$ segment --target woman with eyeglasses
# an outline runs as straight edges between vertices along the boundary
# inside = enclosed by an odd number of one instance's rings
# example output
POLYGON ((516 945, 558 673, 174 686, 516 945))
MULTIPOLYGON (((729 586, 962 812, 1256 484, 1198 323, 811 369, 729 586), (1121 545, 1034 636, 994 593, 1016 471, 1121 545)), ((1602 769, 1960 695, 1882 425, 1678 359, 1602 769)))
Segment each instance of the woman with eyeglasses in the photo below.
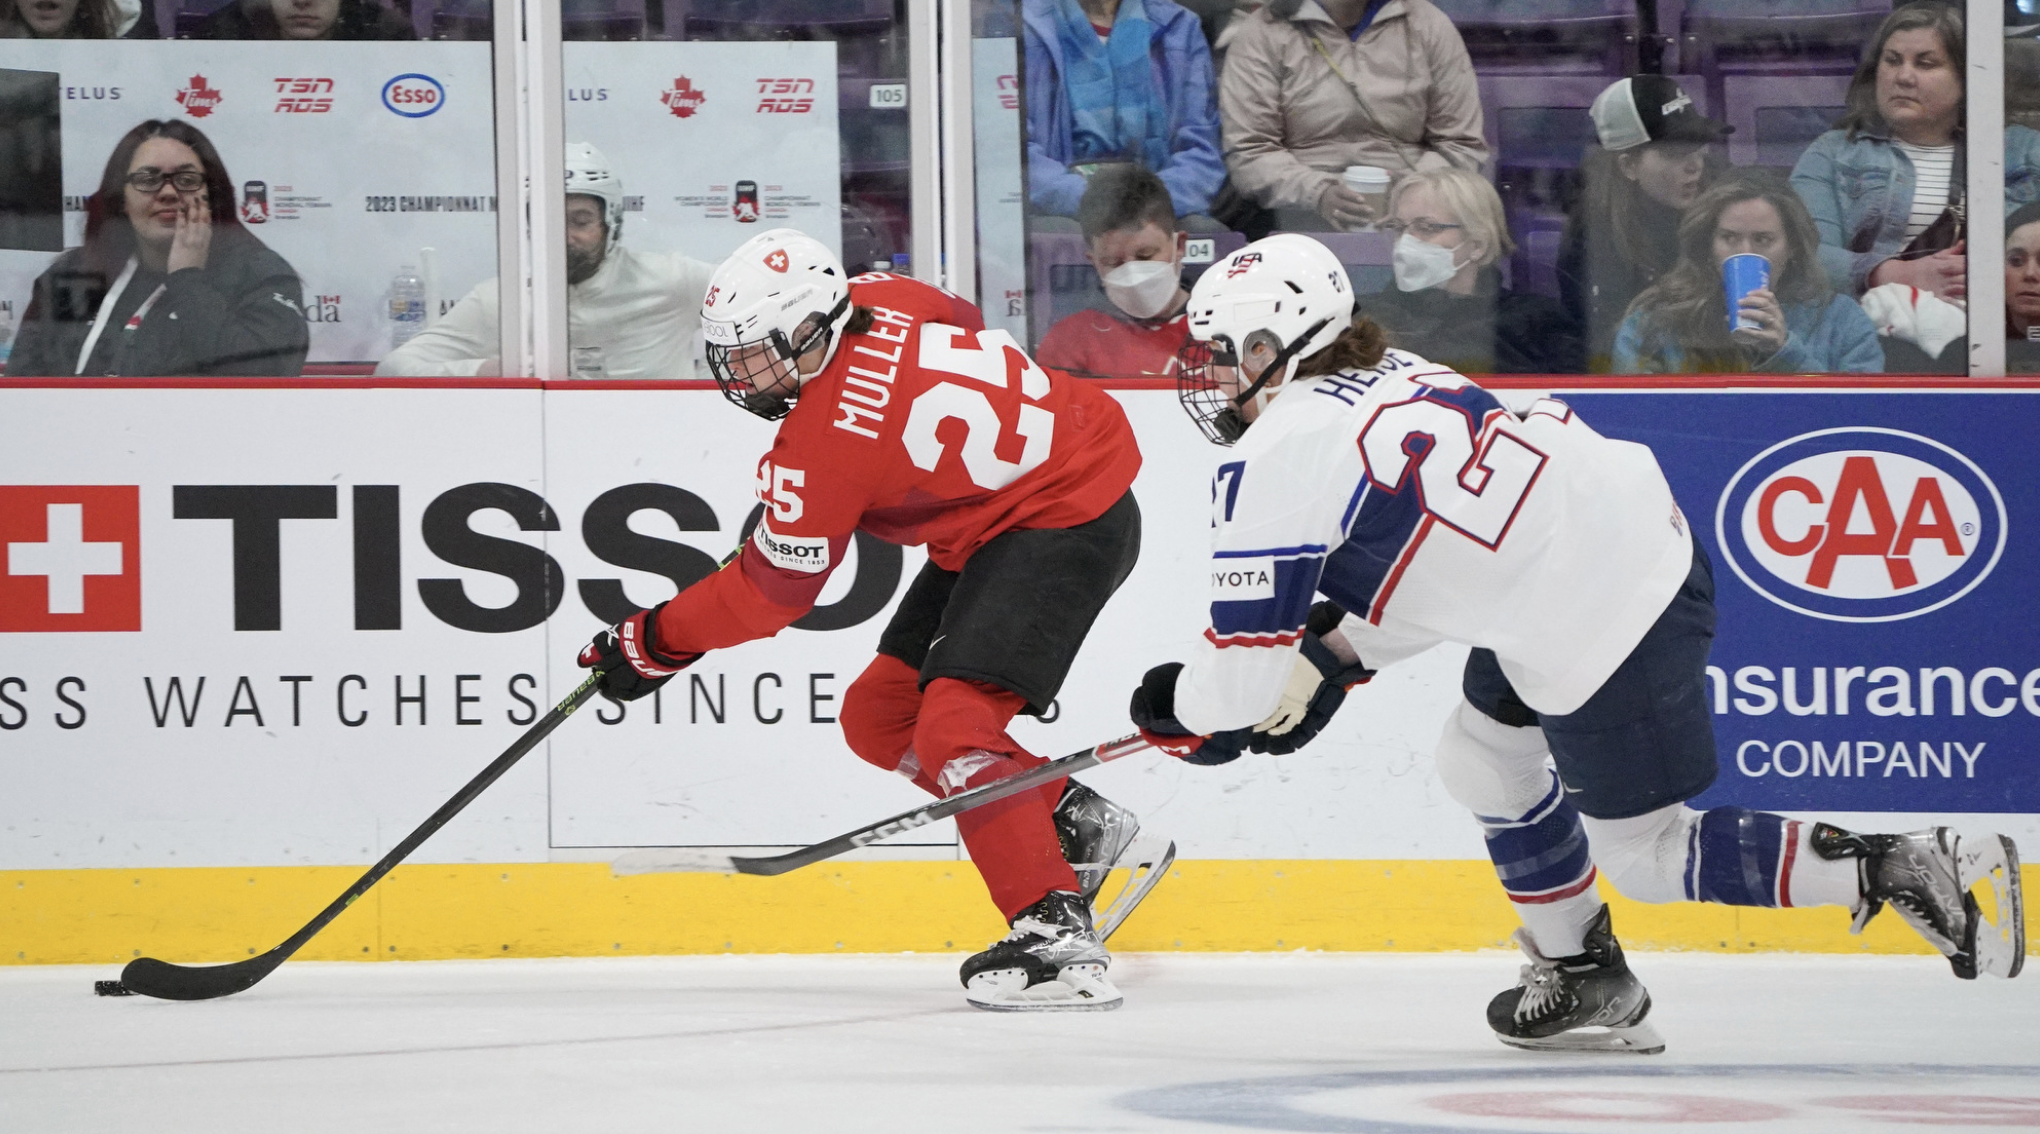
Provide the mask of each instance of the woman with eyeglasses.
POLYGON ((1491 184, 1478 174, 1454 168, 1413 173, 1397 183, 1388 200, 1389 218, 1378 226, 1393 236, 1394 285, 1380 294, 1359 296, 1362 309, 1387 331, 1393 345, 1463 373, 1576 373, 1584 363, 1583 344, 1577 328, 1552 299, 1503 287, 1495 264, 1514 250, 1500 199, 1491 184))
POLYGON ((297 376, 309 349, 298 275, 285 260, 244 229, 236 216, 233 184, 214 146, 198 129, 181 120, 149 120, 135 127, 115 146, 96 194, 88 200, 84 246, 62 253, 36 281, 6 372, 11 376, 297 376))

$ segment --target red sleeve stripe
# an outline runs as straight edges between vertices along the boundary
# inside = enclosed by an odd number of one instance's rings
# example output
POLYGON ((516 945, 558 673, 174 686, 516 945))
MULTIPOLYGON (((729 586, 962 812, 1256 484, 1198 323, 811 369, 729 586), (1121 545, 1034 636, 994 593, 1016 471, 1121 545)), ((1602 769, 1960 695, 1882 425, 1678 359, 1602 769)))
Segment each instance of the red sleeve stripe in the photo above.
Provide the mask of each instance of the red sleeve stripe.
POLYGON ((1221 636, 1211 629, 1204 631, 1205 637, 1220 649, 1237 646, 1264 647, 1284 646, 1296 643, 1302 637, 1302 630, 1251 633, 1247 632, 1237 632, 1221 636))

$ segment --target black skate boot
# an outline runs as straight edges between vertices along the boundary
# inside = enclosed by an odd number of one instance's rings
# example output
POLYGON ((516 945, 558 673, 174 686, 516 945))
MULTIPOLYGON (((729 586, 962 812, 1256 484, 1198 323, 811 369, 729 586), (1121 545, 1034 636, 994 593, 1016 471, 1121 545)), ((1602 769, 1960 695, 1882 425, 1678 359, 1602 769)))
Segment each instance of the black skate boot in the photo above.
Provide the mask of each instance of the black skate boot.
POLYGON ((1966 840, 1946 826, 1902 834, 1858 834, 1817 822, 1809 839, 1813 852, 1830 861, 1851 857, 1858 859, 1861 896, 1850 931, 1857 934, 1887 904, 1948 959, 1956 977, 1973 980, 1980 971, 2011 979, 2023 969, 2024 925, 2017 851, 2011 840, 1999 834, 1966 840), (1970 887, 1989 880, 1995 896, 1995 918, 1986 918, 1970 887))
POLYGON ((1101 1011, 1120 1007, 1124 998, 1105 976, 1111 957, 1092 928, 1088 909, 1079 894, 1056 890, 1012 918, 1012 932, 986 950, 964 961, 960 974, 968 1001, 976 1008, 1004 1011, 1101 1011))
POLYGON ((1142 835, 1137 816, 1071 778, 1052 816, 1064 858, 1076 873, 1083 899, 1089 906, 1100 942, 1108 939, 1163 877, 1176 854, 1173 842, 1156 835, 1142 835), (1112 869, 1123 868, 1128 871, 1126 882, 1103 907, 1096 901, 1112 869))
POLYGON ((1647 991, 1629 969, 1620 946, 1613 935, 1608 907, 1603 906, 1585 935, 1583 953, 1555 960, 1542 955, 1527 932, 1519 929, 1513 938, 1532 961, 1521 968, 1518 986, 1496 996, 1487 1007, 1488 1022, 1503 1043, 1525 1049, 1653 1054, 1664 1051, 1664 1042, 1645 1019, 1652 1005, 1647 991))

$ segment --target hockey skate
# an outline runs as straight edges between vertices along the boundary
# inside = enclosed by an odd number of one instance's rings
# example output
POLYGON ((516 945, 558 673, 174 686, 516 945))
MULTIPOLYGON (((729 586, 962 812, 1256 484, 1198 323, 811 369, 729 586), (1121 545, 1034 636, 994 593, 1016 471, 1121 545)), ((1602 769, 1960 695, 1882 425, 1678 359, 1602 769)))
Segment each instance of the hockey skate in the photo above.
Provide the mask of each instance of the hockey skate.
POLYGON ((1013 917, 1011 934, 965 961, 960 974, 970 1005, 992 1011, 1102 1011, 1118 1008, 1124 997, 1105 975, 1111 958, 1093 928, 1087 906, 1078 894, 1056 890, 1013 917))
POLYGON ((1655 1054, 1664 1051, 1664 1041, 1645 1019, 1651 1008, 1650 995, 1629 969, 1620 946, 1613 935, 1608 907, 1603 906, 1586 932, 1583 952, 1573 957, 1545 958, 1526 931, 1519 929, 1513 938, 1532 962, 1521 967, 1519 985, 1496 996, 1487 1007, 1488 1022, 1503 1044, 1535 1050, 1655 1054))
POLYGON ((1161 836, 1142 833, 1137 816, 1071 778, 1052 816, 1064 857, 1076 873, 1082 898, 1089 905, 1099 941, 1107 940, 1166 874, 1176 854, 1174 843, 1161 836), (1128 871, 1124 882, 1108 902, 1101 904, 1098 899, 1114 868, 1128 871))
POLYGON ((1816 822, 1809 846, 1824 859, 1857 858, 1862 895, 1850 931, 1857 934, 1887 904, 1948 959, 1956 976, 1972 980, 1981 972, 2006 978, 2017 977, 2023 966, 2025 939, 2018 853, 2012 840, 1999 834, 1965 839, 1946 826, 1903 834, 1857 834, 1816 822), (1970 888, 1988 881, 1995 899, 1992 916, 1987 917, 1970 888))

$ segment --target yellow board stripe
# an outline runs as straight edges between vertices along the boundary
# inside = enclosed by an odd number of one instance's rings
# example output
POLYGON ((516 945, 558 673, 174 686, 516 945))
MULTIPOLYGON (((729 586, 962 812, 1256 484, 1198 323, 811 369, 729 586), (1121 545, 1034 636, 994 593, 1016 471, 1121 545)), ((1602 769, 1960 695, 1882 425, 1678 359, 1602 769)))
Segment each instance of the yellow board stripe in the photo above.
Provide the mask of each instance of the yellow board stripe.
MULTIPOLYGON (((1005 930, 968 862, 827 863, 778 878, 676 873, 613 879, 604 863, 401 866, 304 949, 303 959, 370 960, 718 953, 942 952, 979 950, 1005 930)), ((1445 951, 1504 947, 1518 922, 1484 861, 1182 860, 1111 943, 1120 951, 1445 951)), ((267 950, 296 930, 358 876, 359 867, 264 867, 0 872, 0 962, 13 964, 120 963, 142 954, 180 962, 224 962, 267 950)), ((1639 950, 1929 953, 1927 946, 1892 913, 1881 915, 1861 938, 1848 935, 1845 911, 1744 909, 1687 903, 1651 907, 1616 898, 1604 884, 1624 946, 1639 950)))

